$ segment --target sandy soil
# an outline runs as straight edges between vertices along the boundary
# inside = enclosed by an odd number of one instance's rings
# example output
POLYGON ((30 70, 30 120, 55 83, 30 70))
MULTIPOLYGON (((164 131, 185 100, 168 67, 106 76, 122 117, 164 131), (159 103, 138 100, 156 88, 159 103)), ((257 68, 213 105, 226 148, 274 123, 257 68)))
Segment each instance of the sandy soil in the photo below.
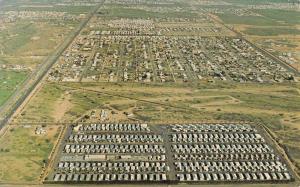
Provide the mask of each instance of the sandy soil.
POLYGON ((72 95, 68 92, 65 92, 62 96, 62 97, 57 100, 54 106, 54 109, 52 113, 52 117, 54 118, 55 122, 61 121, 63 118, 65 114, 68 110, 72 108, 73 105, 71 101, 70 102, 71 96, 72 95))

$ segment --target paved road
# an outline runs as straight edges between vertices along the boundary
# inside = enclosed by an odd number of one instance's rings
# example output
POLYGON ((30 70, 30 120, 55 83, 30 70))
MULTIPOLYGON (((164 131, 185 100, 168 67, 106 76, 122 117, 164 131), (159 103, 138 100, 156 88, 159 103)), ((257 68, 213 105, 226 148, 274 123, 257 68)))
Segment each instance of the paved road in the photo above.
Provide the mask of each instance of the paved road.
POLYGON ((218 23, 222 25, 231 31, 234 32, 237 36, 238 37, 244 40, 249 43, 252 47, 264 54, 266 56, 270 58, 276 62, 277 62, 283 66, 284 67, 291 72, 293 72, 296 76, 300 76, 300 72, 292 66, 286 62, 282 60, 268 51, 264 49, 259 47, 255 44, 250 41, 246 38, 245 38, 243 34, 219 20, 210 15, 209 12, 206 12, 209 17, 218 23))
POLYGON ((217 22, 218 23, 222 25, 233 32, 240 38, 244 40, 248 43, 254 48, 262 53, 266 56, 270 58, 276 62, 277 62, 283 66, 284 67, 291 72, 293 72, 296 76, 300 76, 300 72, 292 66, 279 58, 268 51, 262 48, 261 48, 255 44, 250 41, 246 38, 238 31, 233 28, 232 28, 221 21, 220 21, 209 14, 208 14, 210 18, 217 22))
POLYGON ((87 16, 86 19, 81 22, 78 26, 64 41, 55 51, 52 55, 48 56, 42 64, 38 67, 36 69, 26 80, 20 88, 15 91, 15 92, 5 104, 0 109, 0 114, 2 114, 2 120, 0 117, 0 130, 7 124, 13 115, 26 99, 35 89, 47 74, 50 69, 55 63, 61 54, 65 51, 75 38, 85 26, 92 17, 96 12, 102 5, 104 3, 100 4, 99 4, 95 7, 91 11, 87 16))

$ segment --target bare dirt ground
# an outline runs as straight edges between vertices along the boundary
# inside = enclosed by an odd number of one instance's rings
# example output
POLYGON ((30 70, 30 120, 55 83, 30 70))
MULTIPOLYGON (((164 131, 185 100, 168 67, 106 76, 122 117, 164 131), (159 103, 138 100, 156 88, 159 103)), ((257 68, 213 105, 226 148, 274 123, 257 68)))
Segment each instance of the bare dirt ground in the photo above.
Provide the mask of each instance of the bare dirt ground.
POLYGON ((63 120, 63 118, 65 114, 68 110, 72 108, 73 105, 71 101, 70 102, 71 96, 70 92, 66 91, 62 96, 62 97, 57 100, 54 106, 52 113, 52 117, 54 118, 55 122, 59 122, 59 121, 63 120))

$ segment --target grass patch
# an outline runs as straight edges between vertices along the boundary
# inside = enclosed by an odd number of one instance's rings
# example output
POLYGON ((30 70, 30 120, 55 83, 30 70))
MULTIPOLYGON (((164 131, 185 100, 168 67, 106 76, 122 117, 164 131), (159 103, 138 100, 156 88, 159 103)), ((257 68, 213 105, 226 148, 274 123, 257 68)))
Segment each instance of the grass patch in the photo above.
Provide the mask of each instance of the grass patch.
POLYGON ((225 14, 215 14, 226 24, 239 24, 246 25, 265 26, 280 26, 285 24, 281 23, 280 23, 270 18, 258 16, 239 16, 232 14, 227 13, 225 14))
MULTIPOLYGON (((62 12, 66 12, 70 14, 78 14, 87 13, 91 10, 92 6, 66 6, 54 5, 52 6, 46 7, 26 6, 22 7, 22 6, 17 7, 18 12, 19 11, 45 11, 62 12)), ((5 11, 15 11, 16 9, 15 7, 9 7, 5 8, 5 11)))
POLYGON ((12 27, 5 32, 1 32, 0 37, 3 38, 4 38, 2 45, 4 46, 4 52, 8 54, 15 54, 16 51, 20 48, 27 44, 30 40, 36 33, 37 31, 35 25, 32 23, 28 22, 24 21, 26 22, 19 22, 13 27, 12 27))
POLYGON ((47 162, 49 154, 51 151, 56 138, 53 137, 58 133, 58 126, 46 127, 47 134, 39 136, 34 134, 35 127, 25 128, 20 126, 16 127, 12 126, 5 135, 0 141, 0 159, 1 163, 0 168, 0 182, 37 182, 43 166, 47 162))
POLYGON ((271 3, 285 3, 288 1, 286 0, 226 0, 224 1, 229 2, 235 4, 250 5, 268 4, 271 3))
POLYGON ((109 17, 132 18, 130 19, 144 18, 142 19, 153 18, 178 18, 192 18, 197 17, 197 14, 189 12, 183 12, 185 11, 179 12, 153 12, 140 9, 129 8, 125 8, 113 7, 114 8, 107 9, 103 9, 99 11, 100 15, 99 13, 100 16, 109 17))
POLYGON ((26 72, 8 71, 0 70, 0 106, 12 95, 15 90, 26 78, 28 73, 26 72))
POLYGON ((65 90, 61 87, 50 84, 46 84, 43 88, 37 95, 38 96, 33 98, 33 102, 30 102, 27 106, 27 110, 20 115, 27 120, 32 121, 49 121, 53 120, 52 113, 53 107, 56 100, 61 97, 61 96, 65 90))
POLYGON ((289 10, 275 9, 262 9, 258 10, 255 10, 255 12, 256 12, 264 16, 264 17, 279 21, 284 22, 287 24, 291 24, 293 25, 300 24, 300 12, 298 11, 289 10))
POLYGON ((271 27, 273 28, 248 28, 244 31, 242 31, 246 34, 250 35, 265 36, 269 36, 286 35, 298 35, 300 34, 300 30, 295 28, 277 28, 271 27))
POLYGON ((297 96, 290 96, 290 97, 270 95, 259 94, 245 93, 233 93, 232 96, 236 98, 241 100, 242 102, 241 106, 243 106, 253 108, 258 108, 268 110, 297 111, 299 110, 300 102, 299 97, 297 96))

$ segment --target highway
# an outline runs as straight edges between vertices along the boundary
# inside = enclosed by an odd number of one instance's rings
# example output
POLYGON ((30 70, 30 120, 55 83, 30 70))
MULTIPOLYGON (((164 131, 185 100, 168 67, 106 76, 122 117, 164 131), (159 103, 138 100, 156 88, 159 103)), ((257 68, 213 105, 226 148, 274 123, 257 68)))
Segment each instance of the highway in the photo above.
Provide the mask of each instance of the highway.
POLYGON ((86 25, 92 17, 102 5, 104 1, 103 2, 94 7, 87 15, 87 16, 71 33, 59 46, 53 53, 53 54, 48 56, 43 63, 39 66, 35 70, 14 93, 0 109, 0 114, 2 118, 0 118, 0 130, 6 125, 7 125, 11 118, 17 110, 24 102, 28 96, 30 96, 47 74, 48 72, 62 54, 86 25))

